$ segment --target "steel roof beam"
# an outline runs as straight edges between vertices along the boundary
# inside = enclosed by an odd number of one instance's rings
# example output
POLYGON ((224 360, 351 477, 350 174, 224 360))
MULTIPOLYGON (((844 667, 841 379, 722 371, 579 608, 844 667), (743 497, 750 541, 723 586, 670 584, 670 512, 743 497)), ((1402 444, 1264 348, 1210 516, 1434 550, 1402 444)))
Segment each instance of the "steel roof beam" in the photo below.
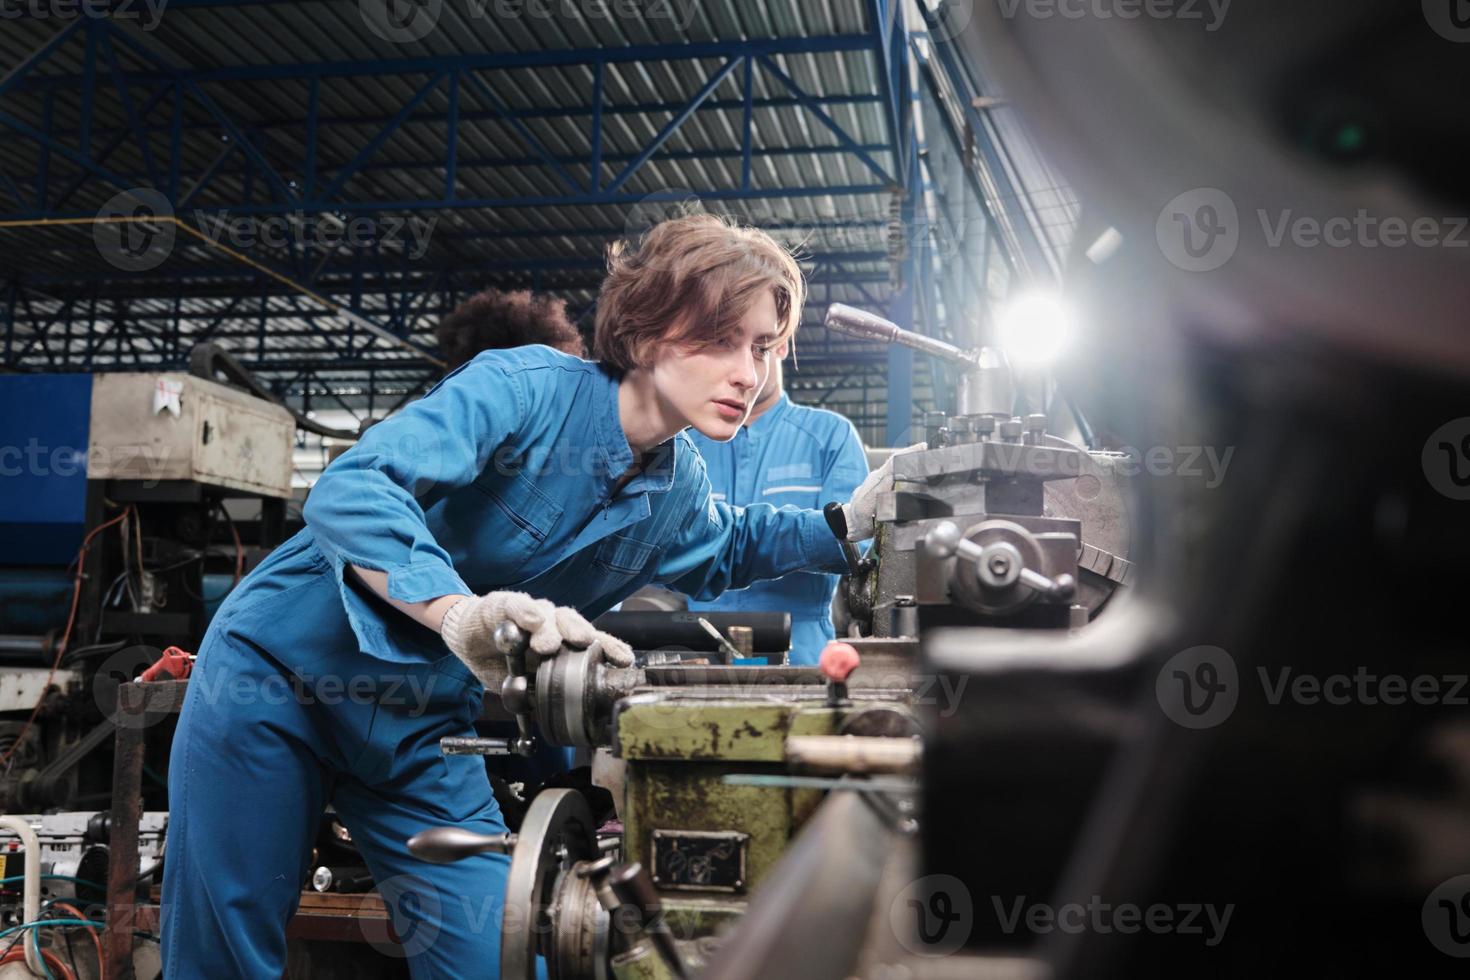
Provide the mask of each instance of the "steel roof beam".
MULTIPOLYGON (((508 109, 504 116, 517 120, 589 117, 594 115, 594 102, 586 105, 508 109)), ((603 105, 603 116, 643 116, 677 111, 686 103, 680 102, 650 102, 603 105)), ((318 124, 320 128, 347 127, 381 128, 389 118, 381 115, 319 116, 318 124)), ((870 94, 833 95, 812 96, 810 101, 825 107, 878 105, 885 101, 882 97, 870 94)), ((753 99, 753 109, 800 108, 808 103, 800 98, 783 96, 753 99)), ((303 126, 300 118, 251 121, 250 130, 260 132, 281 129, 297 132, 303 126)), ((404 125, 446 125, 452 120, 449 112, 421 112, 404 125)), ((492 110, 462 111, 459 116, 461 124, 468 122, 499 121, 503 114, 492 110)), ((710 99, 703 105, 702 110, 744 111, 744 100, 710 99)), ((218 132, 218 125, 204 122, 186 122, 181 132, 218 132)), ((170 125, 145 123, 142 130, 149 135, 169 135, 172 131, 170 125)), ((118 133, 131 134, 129 129, 105 127, 93 130, 97 135, 114 136, 118 133)), ((54 132, 60 138, 72 138, 78 134, 73 130, 59 129, 54 132)), ((46 91, 63 90, 71 86, 46 84, 46 91)), ((320 79, 306 81, 320 84, 320 79)), ((132 84, 139 84, 129 76, 132 84)))
MULTIPOLYGON (((872 50, 872 35, 856 34, 671 44, 632 45, 623 47, 559 49, 516 52, 485 52, 416 58, 374 59, 231 66, 203 69, 185 69, 133 73, 139 84, 158 84, 177 80, 189 84, 202 84, 292 80, 316 78, 425 74, 539 67, 568 67, 592 64, 600 59, 609 63, 736 58, 746 56, 833 53, 872 50)), ((77 87, 80 75, 48 76, 43 85, 77 87)), ((11 88, 21 90, 44 86, 36 80, 20 77, 11 88)), ((0 81, 0 95, 6 90, 0 81)))

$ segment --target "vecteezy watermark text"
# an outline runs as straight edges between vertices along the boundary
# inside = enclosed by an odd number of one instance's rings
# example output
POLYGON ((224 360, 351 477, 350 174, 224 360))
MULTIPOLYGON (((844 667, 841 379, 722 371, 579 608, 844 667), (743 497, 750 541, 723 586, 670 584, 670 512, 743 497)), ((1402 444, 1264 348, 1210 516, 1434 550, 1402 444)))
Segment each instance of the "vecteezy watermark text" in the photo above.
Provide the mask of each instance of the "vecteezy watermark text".
MULTIPOLYGON (((1259 229, 1259 242, 1269 249, 1336 249, 1391 250, 1408 247, 1457 249, 1470 247, 1470 216, 1417 216, 1383 215, 1361 207, 1352 214, 1324 215, 1301 213, 1290 207, 1274 210, 1258 208, 1253 212, 1259 229)), ((1233 257, 1243 237, 1257 234, 1251 223, 1243 221, 1235 201, 1222 189, 1205 187, 1188 190, 1169 200, 1156 219, 1156 240, 1161 252, 1170 263, 1186 271, 1205 272, 1221 268, 1233 257)))
MULTIPOLYGON (((1251 674, 1266 705, 1276 707, 1286 704, 1308 707, 1364 706, 1369 707, 1435 706, 1470 707, 1470 673, 1379 673, 1362 664, 1349 670, 1323 674, 1301 671, 1291 665, 1257 666, 1251 674)), ((1195 729, 1213 728, 1229 718, 1249 686, 1241 677, 1233 657, 1220 647, 1198 646, 1174 655, 1161 668, 1155 680, 1157 701, 1167 717, 1183 727, 1195 729)))
POLYGON ((81 447, 69 446, 48 446, 33 436, 24 446, 14 445, 0 446, 0 477, 71 477, 90 472, 140 474, 145 483, 159 481, 167 469, 170 457, 170 446, 147 444, 81 447))
POLYGON ((1059 932, 1070 934, 1089 932, 1100 935, 1137 933, 1191 935, 1201 936, 1206 947, 1214 947, 1221 942, 1235 910, 1233 903, 1218 907, 1211 903, 1154 903, 1143 906, 1131 902, 1111 903, 1094 894, 1086 903, 1072 902, 1059 905, 1028 901, 1026 896, 1003 897, 991 896, 991 903, 1002 931, 1010 935, 1022 930, 1036 934, 1059 932))
POLYGON ((273 216, 232 216, 227 212, 214 212, 196 209, 193 214, 195 226, 214 244, 224 243, 239 249, 250 249, 258 244, 268 248, 281 249, 310 247, 326 251, 347 248, 359 250, 385 245, 400 248, 409 259, 418 260, 426 253, 439 218, 411 215, 406 217, 384 216, 377 219, 361 216, 344 219, 333 216, 309 216, 304 212, 273 216))
POLYGON ((1142 18, 1157 20, 1202 21, 1205 32, 1216 32, 1223 24, 1232 0, 996 0, 1002 17, 1009 19, 1020 17, 1042 20, 1057 18, 1071 20, 1091 19, 1100 20, 1134 20, 1142 18))
POLYGON ((151 32, 159 25, 169 0, 0 0, 0 22, 26 18, 37 20, 71 20, 80 17, 97 20, 137 22, 142 31, 151 32))

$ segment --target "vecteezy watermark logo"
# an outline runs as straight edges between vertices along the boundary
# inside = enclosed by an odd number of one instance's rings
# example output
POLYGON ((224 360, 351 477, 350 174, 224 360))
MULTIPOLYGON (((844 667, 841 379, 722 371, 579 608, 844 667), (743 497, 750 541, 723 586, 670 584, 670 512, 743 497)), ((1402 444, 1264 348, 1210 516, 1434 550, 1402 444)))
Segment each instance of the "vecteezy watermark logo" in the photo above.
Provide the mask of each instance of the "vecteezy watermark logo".
POLYGON ((1087 18, 1099 20, 1132 20, 1143 18, 1158 20, 1203 21, 1205 32, 1215 32, 1221 27, 1232 0, 997 0, 1003 17, 1010 19, 1020 15, 1036 19, 1059 18, 1073 20, 1087 18))
POLYGON ((378 883, 381 898, 388 914, 384 919, 374 915, 376 902, 371 894, 363 899, 359 920, 364 939, 378 951, 397 958, 414 957, 430 948, 439 935, 442 918, 442 906, 436 887, 416 875, 396 875, 378 883))
POLYGON ((25 17, 34 20, 69 20, 81 17, 96 20, 135 22, 143 32, 152 32, 159 24, 169 0, 0 0, 0 21, 19 19, 25 17))
POLYGON ((442 11, 443 0, 358 0, 359 13, 366 26, 382 39, 398 44, 411 43, 422 39, 435 29, 442 11))
POLYGON ((168 259, 172 252, 177 232, 173 210, 167 199, 157 191, 145 188, 136 188, 119 193, 107 201, 99 211, 93 226, 94 243, 104 259, 118 269, 129 272, 145 272, 155 269, 168 259))
POLYGON ((1238 674, 1233 658, 1221 648, 1210 646, 1196 646, 1183 651, 1170 658, 1161 669, 1156 679, 1156 697, 1166 716, 1183 727, 1197 729, 1214 727, 1227 719, 1234 710, 1240 694, 1238 674))
POLYGON ((895 937, 905 949, 918 956, 932 957, 949 955, 960 949, 970 937, 974 923, 973 904, 968 890, 962 881, 950 875, 930 875, 913 882, 901 891, 889 908, 889 923, 895 937))
POLYGON ((1431 486, 1439 493, 1453 500, 1470 500, 1470 417, 1462 417, 1450 421, 1436 429, 1425 442, 1421 455, 1421 465, 1431 486))
POLYGON ((1164 257, 1181 270, 1194 272, 1214 271, 1230 260, 1239 244, 1240 226, 1237 209, 1232 199, 1223 191, 1216 188, 1194 188, 1173 198, 1161 211, 1156 222, 1156 239, 1164 257))
MULTIPOLYGON (((1290 208, 1273 211, 1259 207, 1255 211, 1261 242, 1268 249, 1395 249, 1410 246, 1421 248, 1470 248, 1470 216, 1419 216, 1381 215, 1360 207, 1353 214, 1317 215, 1299 213, 1290 208)), ((1162 209, 1156 221, 1156 236, 1161 252, 1169 262, 1186 271, 1203 272, 1219 269, 1233 257, 1247 228, 1242 224, 1234 201, 1218 188, 1197 188, 1177 196, 1162 209)))
POLYGON ((129 688, 130 697, 125 700, 122 695, 123 686, 132 683, 151 663, 146 648, 129 647, 108 656, 93 675, 92 695, 96 704, 105 716, 113 718, 118 728, 128 730, 143 730, 167 718, 167 713, 144 711, 142 692, 137 688, 129 688))
POLYGON ((1431 892, 1421 909, 1421 922, 1426 936, 1437 949, 1449 956, 1459 958, 1470 958, 1470 874, 1454 877, 1442 883, 1431 892))
POLYGON ((1057 906, 1044 903, 1028 902, 1026 896, 1014 896, 1008 900, 992 895, 991 901, 1001 929, 1006 935, 1024 931, 1040 935, 1056 932, 1075 934, 1090 932, 1100 935, 1146 933, 1203 937, 1204 946, 1213 947, 1222 942, 1235 908, 1233 903, 1218 907, 1208 903, 1152 904, 1145 907, 1129 902, 1111 903, 1094 894, 1087 903, 1071 902, 1057 906))
POLYGON ((1422 0, 1421 6, 1426 21, 1433 30, 1443 38, 1456 43, 1470 43, 1470 3, 1465 0, 1422 0))

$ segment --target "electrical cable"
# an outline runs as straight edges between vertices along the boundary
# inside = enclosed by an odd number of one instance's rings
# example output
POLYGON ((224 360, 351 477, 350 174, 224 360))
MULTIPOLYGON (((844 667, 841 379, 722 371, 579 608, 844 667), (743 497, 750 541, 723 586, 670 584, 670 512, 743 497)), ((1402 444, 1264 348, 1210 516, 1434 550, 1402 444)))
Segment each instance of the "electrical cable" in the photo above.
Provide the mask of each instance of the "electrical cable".
POLYGON ((125 519, 120 528, 123 577, 125 585, 125 590, 129 600, 131 608, 136 609, 140 606, 141 581, 135 588, 128 556, 131 550, 130 538, 131 534, 131 525, 125 519))
POLYGON ((125 648, 129 643, 128 638, 107 643, 95 643, 91 645, 79 647, 73 651, 64 652, 60 665, 64 668, 78 661, 113 654, 125 648))
MULTIPOLYGON (((134 507, 133 512, 133 522, 135 530, 135 536, 134 545, 136 553, 139 576, 139 596, 141 601, 144 595, 147 572, 144 565, 142 549, 142 541, 143 535, 140 512, 134 507)), ((142 608, 143 604, 140 600, 138 608, 142 608)), ((123 559, 126 561, 126 554, 123 559)))
MULTIPOLYGON (((85 886, 101 891, 105 891, 105 886, 96 882, 71 876, 64 875, 43 873, 40 877, 44 880, 61 880, 85 886)), ((0 878, 0 885, 2 885, 24 881, 24 875, 0 878)))
POLYGON ((44 919, 20 924, 0 931, 0 938, 28 929, 38 929, 44 927, 87 926, 98 928, 105 928, 105 923, 93 920, 81 919, 44 919))
MULTIPOLYGON (((13 933, 19 933, 17 938, 23 940, 26 936, 25 930, 30 930, 33 937, 38 936, 39 929, 45 927, 86 926, 97 928, 104 928, 104 923, 83 919, 50 919, 25 923, 0 931, 0 938, 13 933)), ((50 950, 40 948, 37 938, 37 950, 40 954, 48 976, 53 965, 59 971, 63 980, 76 980, 76 976, 58 956, 50 950)), ((4 954, 0 956, 0 965, 25 960, 25 949, 14 949, 15 942, 12 942, 4 954)))
POLYGON ((123 886, 130 890, 134 889, 140 884, 152 878, 163 866, 165 860, 161 858, 149 867, 145 869, 129 881, 123 886))
MULTIPOLYGON (((47 980, 56 980, 51 971, 50 966, 40 945, 39 934, 39 930, 33 930, 30 934, 30 938, 36 954, 36 959, 40 960, 43 973, 47 980)), ((59 954, 57 954, 57 958, 59 961, 59 954)))
MULTIPOLYGON (((70 970, 57 954, 48 949, 39 949, 43 964, 47 971, 47 975, 52 980, 56 980, 55 976, 49 972, 52 965, 59 971, 63 980, 76 980, 75 974, 70 970)), ((21 949, 15 949, 0 958, 0 965, 25 961, 25 951, 21 949)))
POLYGON ((232 535, 235 549, 236 563, 232 588, 238 584, 243 576, 244 562, 244 551, 238 530, 223 501, 219 505, 219 510, 226 522, 232 535))
MULTIPOLYGON (((101 939, 96 929, 90 926, 85 926, 93 941, 100 969, 103 962, 103 949, 101 939)), ((54 901, 51 906, 70 914, 80 920, 85 920, 86 916, 79 910, 68 903, 58 901, 54 901)), ((72 963, 75 964, 74 954, 72 963)), ((68 948, 70 953, 70 944, 68 948)))
POLYGON ((0 759, 0 767, 5 767, 21 745, 40 712, 70 640, 75 623, 80 597, 87 550, 96 536, 109 527, 125 520, 134 509, 130 504, 123 513, 99 525, 87 534, 79 550, 76 561, 77 567, 70 610, 62 638, 57 647, 57 652, 37 702, 13 743, 0 759))

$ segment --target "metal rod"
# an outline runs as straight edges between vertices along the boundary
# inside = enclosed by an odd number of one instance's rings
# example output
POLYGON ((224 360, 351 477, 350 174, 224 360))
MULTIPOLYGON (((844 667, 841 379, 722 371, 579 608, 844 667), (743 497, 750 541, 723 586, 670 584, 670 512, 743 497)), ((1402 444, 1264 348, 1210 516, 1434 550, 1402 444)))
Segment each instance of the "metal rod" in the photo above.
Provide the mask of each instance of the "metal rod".
POLYGON ((982 360, 979 351, 967 351, 939 340, 906 330, 887 319, 842 303, 834 303, 828 309, 824 322, 827 329, 861 339, 904 346, 957 363, 978 366, 982 360))

